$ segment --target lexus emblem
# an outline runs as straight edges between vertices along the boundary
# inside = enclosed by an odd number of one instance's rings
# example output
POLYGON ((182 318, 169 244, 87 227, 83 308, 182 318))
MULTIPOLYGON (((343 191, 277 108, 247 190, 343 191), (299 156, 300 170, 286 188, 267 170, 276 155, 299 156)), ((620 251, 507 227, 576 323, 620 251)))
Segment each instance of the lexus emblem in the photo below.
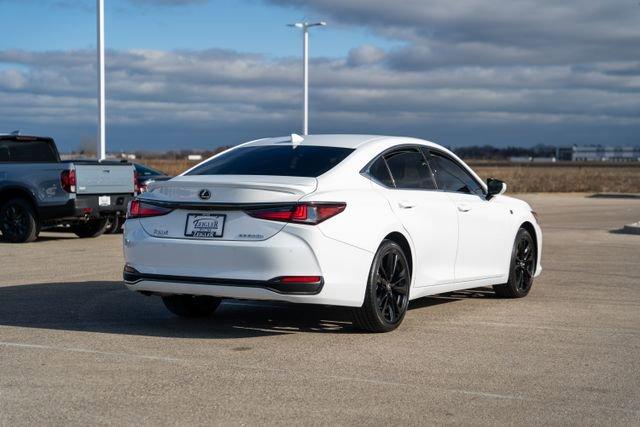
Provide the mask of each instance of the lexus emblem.
POLYGON ((206 200, 210 199, 211 195, 210 191, 206 189, 202 189, 201 191, 200 189, 199 195, 200 199, 205 200, 206 200))

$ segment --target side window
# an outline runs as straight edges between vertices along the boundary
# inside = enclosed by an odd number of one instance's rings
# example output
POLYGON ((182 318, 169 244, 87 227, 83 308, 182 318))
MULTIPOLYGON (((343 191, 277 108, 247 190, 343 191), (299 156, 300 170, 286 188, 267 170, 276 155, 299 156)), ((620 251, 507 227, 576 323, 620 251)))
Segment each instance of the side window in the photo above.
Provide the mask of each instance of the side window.
POLYGON ((369 169, 369 175, 373 178, 378 181, 382 184, 388 187, 394 187, 394 184, 392 180, 384 158, 380 157, 373 163, 372 163, 369 169))
POLYGON ((2 142, 2 148, 0 148, 0 158, 8 158, 5 161, 25 163, 48 162, 57 162, 58 160, 49 142, 40 140, 32 141, 14 141, 8 140, 2 142))
POLYGON ((461 192, 461 193, 483 195, 483 189, 476 180, 472 177, 459 165, 451 159, 432 153, 430 158, 430 162, 439 188, 446 191, 461 192))
POLYGON ((407 149, 391 153, 386 156, 386 160, 397 188, 410 189, 434 189, 434 185, 430 170, 421 153, 417 150, 411 149, 407 149))

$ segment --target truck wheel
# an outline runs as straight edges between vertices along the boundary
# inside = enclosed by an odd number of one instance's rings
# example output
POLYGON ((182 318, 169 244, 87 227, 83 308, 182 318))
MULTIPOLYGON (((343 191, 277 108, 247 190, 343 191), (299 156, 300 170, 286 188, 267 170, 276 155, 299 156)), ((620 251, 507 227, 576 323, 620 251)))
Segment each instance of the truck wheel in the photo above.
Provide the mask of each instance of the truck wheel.
POLYGON ((119 215, 115 215, 114 216, 108 217, 107 225, 104 233, 107 234, 116 234, 120 232, 121 231, 122 219, 119 215))
POLYGON ((107 218, 93 218, 85 222, 79 223, 72 225, 72 230, 78 237, 83 238, 92 238, 97 237, 103 234, 107 228, 108 222, 107 218))
POLYGON ((12 243, 23 243, 35 241, 38 236, 40 229, 39 223, 34 210, 29 202, 22 198, 14 198, 5 203, 0 209, 0 229, 5 240, 12 243))

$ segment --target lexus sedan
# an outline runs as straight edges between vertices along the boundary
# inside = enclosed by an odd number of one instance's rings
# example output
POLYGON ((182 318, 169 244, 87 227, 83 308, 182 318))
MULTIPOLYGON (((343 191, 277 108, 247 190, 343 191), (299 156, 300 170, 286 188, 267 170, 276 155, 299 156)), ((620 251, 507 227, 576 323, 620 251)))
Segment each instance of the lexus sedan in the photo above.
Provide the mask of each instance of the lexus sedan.
POLYGON ((526 296, 540 271, 541 231, 531 207, 523 201, 503 195, 507 184, 492 178, 485 183, 451 151, 433 143, 413 138, 357 135, 293 135, 289 137, 261 139, 243 144, 210 158, 170 181, 152 183, 147 191, 130 203, 124 237, 124 279, 128 289, 161 297, 167 309, 179 316, 202 317, 213 314, 223 298, 270 300, 352 307, 355 326, 369 331, 386 332, 395 329, 403 320, 410 300, 434 294, 491 285, 499 297, 518 298, 526 296))

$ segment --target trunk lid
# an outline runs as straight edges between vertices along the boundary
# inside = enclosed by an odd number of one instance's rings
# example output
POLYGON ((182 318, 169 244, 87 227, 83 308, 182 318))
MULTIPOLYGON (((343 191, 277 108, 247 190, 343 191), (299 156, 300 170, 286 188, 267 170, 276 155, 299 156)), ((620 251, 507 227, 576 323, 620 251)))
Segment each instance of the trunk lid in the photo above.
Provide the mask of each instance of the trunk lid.
POLYGON ((202 237, 193 235, 194 223, 203 219, 209 219, 220 222, 221 236, 204 237, 209 240, 236 241, 249 241, 266 240, 281 231, 287 223, 263 220, 254 218, 245 213, 245 209, 262 205, 295 203, 305 196, 316 190, 317 182, 316 178, 271 176, 226 175, 201 176, 180 176, 164 182, 153 182, 140 199, 174 209, 166 215, 140 219, 141 223, 146 232, 155 237, 186 239, 202 239, 202 237), (199 195, 204 190, 210 196, 205 200, 199 195))

